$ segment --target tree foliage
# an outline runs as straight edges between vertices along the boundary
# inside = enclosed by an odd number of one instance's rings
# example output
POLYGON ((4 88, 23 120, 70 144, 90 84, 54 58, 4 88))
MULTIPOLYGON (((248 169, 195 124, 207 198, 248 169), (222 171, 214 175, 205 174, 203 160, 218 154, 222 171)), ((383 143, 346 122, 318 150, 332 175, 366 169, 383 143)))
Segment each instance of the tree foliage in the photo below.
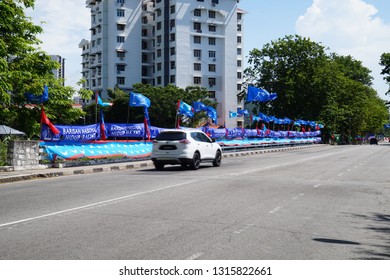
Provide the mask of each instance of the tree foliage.
POLYGON ((251 65, 244 71, 249 83, 278 94, 278 98, 270 103, 266 104, 258 103, 255 110, 281 117, 288 117, 294 119, 302 119, 319 121, 325 123, 328 133, 341 133, 349 137, 364 134, 369 132, 376 133, 380 132, 388 118, 388 112, 383 102, 371 87, 372 79, 369 69, 363 66, 361 62, 354 59, 350 56, 341 56, 334 53, 327 54, 327 49, 323 46, 306 38, 290 35, 267 44, 260 50, 256 48, 250 52, 248 63, 251 65))
POLYGON ((390 53, 383 53, 381 56, 380 61, 380 65, 384 67, 383 68, 380 74, 385 76, 383 78, 389 86, 389 88, 387 92, 386 91, 386 95, 390 95, 390 53))
POLYGON ((41 27, 33 24, 30 18, 25 15, 25 9, 34 7, 34 0, 2 0, 0 3, 0 122, 21 130, 30 138, 39 137, 40 121, 40 106, 29 105, 24 93, 32 93, 35 95, 41 95, 45 85, 49 86, 49 101, 44 104, 48 117, 55 123, 73 123, 82 116, 83 112, 81 110, 72 108, 72 97, 74 93, 74 89, 70 87, 66 87, 62 86, 61 81, 55 79, 52 70, 59 68, 59 64, 51 59, 49 55, 39 49, 40 40, 36 36, 44 31, 41 27))

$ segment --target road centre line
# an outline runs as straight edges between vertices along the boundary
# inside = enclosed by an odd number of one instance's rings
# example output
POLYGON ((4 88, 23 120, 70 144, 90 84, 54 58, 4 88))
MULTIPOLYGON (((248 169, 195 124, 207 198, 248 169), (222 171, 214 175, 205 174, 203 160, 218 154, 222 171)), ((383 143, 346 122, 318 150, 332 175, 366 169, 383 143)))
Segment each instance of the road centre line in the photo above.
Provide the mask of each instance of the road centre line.
POLYGON ((188 260, 193 260, 197 259, 205 253, 197 252, 199 253, 196 253, 185 259, 188 260))
POLYGON ((102 201, 81 206, 67 209, 46 214, 19 220, 11 222, 0 224, 0 228, 9 226, 23 223, 32 221, 49 217, 63 214, 76 211, 83 210, 90 208, 98 207, 104 204, 108 204, 117 202, 123 200, 129 199, 138 196, 142 195, 156 192, 173 188, 197 182, 193 180, 194 181, 190 181, 172 185, 167 186, 156 189, 151 190, 132 194, 102 201))
MULTIPOLYGON (((337 154, 347 152, 353 149, 347 149, 349 150, 344 150, 339 152, 335 152, 328 154, 323 155, 315 156, 308 158, 303 159, 291 162, 278 164, 274 165, 270 165, 265 167, 251 169, 240 172, 237 172, 229 174, 231 176, 237 176, 244 175, 249 173, 253 173, 257 172, 285 166, 292 165, 296 165, 296 164, 304 162, 318 159, 326 157, 333 156, 337 154)), ((226 176, 225 174, 224 177, 226 176)), ((219 177, 221 176, 216 176, 219 177)))
MULTIPOLYGON (((194 180, 176 184, 167 186, 151 190, 133 194, 119 197, 85 205, 77 207, 54 212, 42 215, 19 220, 0 224, 0 228, 14 225, 32 221, 49 217, 63 214, 67 213, 86 209, 100 206, 104 204, 108 204, 128 199, 145 194, 152 193, 177 187, 194 183, 200 180, 194 180)), ((349 151, 351 149, 327 154, 303 159, 292 162, 279 164, 260 168, 256 168, 240 172, 232 173, 231 172, 230 176, 234 176, 246 174, 280 167, 290 165, 295 165, 298 163, 318 159, 349 151)), ((213 177, 216 178, 226 178, 226 174, 213 177)))

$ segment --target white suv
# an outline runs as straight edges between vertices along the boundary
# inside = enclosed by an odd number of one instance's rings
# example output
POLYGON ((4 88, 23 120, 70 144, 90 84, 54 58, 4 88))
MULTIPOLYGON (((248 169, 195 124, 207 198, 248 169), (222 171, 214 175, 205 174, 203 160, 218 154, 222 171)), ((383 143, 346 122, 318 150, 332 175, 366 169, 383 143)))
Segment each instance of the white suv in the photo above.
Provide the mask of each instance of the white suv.
POLYGON ((153 147, 151 157, 155 167, 158 170, 162 170, 167 163, 172 165, 179 164, 184 168, 190 167, 190 168, 195 170, 199 168, 201 162, 207 161, 212 162, 213 166, 218 167, 221 165, 222 154, 222 150, 219 144, 212 141, 206 134, 201 131, 193 130, 164 130, 157 136, 153 143, 153 147))

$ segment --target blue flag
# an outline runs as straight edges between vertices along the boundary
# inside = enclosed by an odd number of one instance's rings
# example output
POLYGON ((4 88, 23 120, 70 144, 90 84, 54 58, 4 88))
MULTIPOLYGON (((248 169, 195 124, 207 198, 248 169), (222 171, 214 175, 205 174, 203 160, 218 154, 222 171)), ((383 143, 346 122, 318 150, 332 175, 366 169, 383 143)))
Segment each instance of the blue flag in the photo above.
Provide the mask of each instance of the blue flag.
POLYGON ((96 104, 100 104, 99 105, 104 107, 108 106, 112 106, 112 103, 104 102, 102 100, 98 93, 96 93, 96 104))
POLYGON ((186 103, 182 101, 179 102, 178 114, 180 114, 184 115, 188 117, 194 117, 194 115, 193 108, 189 105, 186 103))
POLYGON ((194 103, 193 101, 193 106, 195 114, 196 113, 202 111, 207 111, 207 109, 208 107, 204 104, 201 102, 195 101, 194 103))
POLYGON ((237 112, 235 112, 229 111, 229 118, 233 118, 237 117, 237 112))
POLYGON ((37 104, 43 103, 49 100, 48 91, 48 86, 45 85, 42 93, 43 94, 38 96, 31 93, 25 93, 25 96, 30 103, 37 104))
POLYGON ((249 116, 249 112, 246 110, 241 109, 237 109, 237 113, 240 117, 240 115, 243 116, 241 115, 248 116, 249 116))
POLYGON ((148 98, 143 95, 138 93, 130 92, 130 95, 129 106, 140 107, 142 106, 146 107, 150 107, 151 103, 151 102, 148 98))
POLYGON ((257 101, 261 102, 265 102, 270 100, 270 93, 264 89, 260 88, 257 88, 252 86, 248 86, 247 97, 246 103, 247 102, 253 102, 257 101))
POLYGON ((217 123, 217 114, 216 110, 212 107, 208 106, 207 109, 207 113, 208 117, 210 117, 214 123, 217 123))

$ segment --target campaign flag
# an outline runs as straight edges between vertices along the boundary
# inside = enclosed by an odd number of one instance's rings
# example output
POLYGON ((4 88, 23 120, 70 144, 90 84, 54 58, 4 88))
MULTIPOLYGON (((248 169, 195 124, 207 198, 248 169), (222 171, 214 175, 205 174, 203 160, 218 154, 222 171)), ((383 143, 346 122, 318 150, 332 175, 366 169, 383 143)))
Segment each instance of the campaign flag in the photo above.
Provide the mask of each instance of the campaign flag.
POLYGON ((248 116, 249 114, 250 113, 246 110, 242 109, 237 109, 237 115, 240 116, 245 115, 243 116, 248 116))
POLYGON ((144 106, 145 107, 150 107, 151 103, 150 99, 141 94, 132 92, 130 92, 130 95, 129 106, 138 107, 144 106))
POLYGON ((277 97, 277 93, 270 93, 269 98, 270 102, 271 101, 275 100, 278 96, 277 97))
POLYGON ((207 108, 207 116, 211 118, 214 123, 217 123, 217 113, 215 109, 213 107, 209 106, 207 108))
POLYGON ((106 140, 105 121, 104 123, 104 120, 103 109, 101 109, 100 112, 100 128, 101 140, 106 140))
POLYGON ((97 91, 95 94, 95 100, 96 104, 97 104, 104 107, 108 106, 112 106, 112 103, 104 102, 102 100, 97 91))
POLYGON ((151 134, 150 131, 150 121, 148 113, 148 107, 144 106, 144 135, 145 139, 147 137, 149 141, 150 139, 151 134))
POLYGON ((184 102, 179 100, 178 105, 178 114, 180 114, 189 117, 194 117, 194 115, 193 108, 191 106, 184 102))
POLYGON ((41 124, 44 124, 48 126, 53 133, 57 135, 57 134, 61 133, 60 132, 51 122, 47 117, 44 110, 44 108, 42 105, 41 114, 41 124))
POLYGON ((48 86, 45 85, 42 93, 43 94, 38 96, 31 93, 25 93, 25 96, 30 103, 35 104, 40 104, 45 102, 48 101, 49 98, 48 93, 48 86))
POLYGON ((270 93, 264 89, 260 88, 257 88, 252 86, 248 86, 247 94, 247 98, 246 102, 253 102, 257 101, 261 102, 265 102, 270 100, 270 93))
POLYGON ((196 101, 194 102, 193 103, 193 108, 195 113, 202 111, 207 111, 208 108, 204 103, 196 101))
POLYGON ((237 112, 235 112, 229 111, 229 118, 233 118, 237 117, 237 112))

